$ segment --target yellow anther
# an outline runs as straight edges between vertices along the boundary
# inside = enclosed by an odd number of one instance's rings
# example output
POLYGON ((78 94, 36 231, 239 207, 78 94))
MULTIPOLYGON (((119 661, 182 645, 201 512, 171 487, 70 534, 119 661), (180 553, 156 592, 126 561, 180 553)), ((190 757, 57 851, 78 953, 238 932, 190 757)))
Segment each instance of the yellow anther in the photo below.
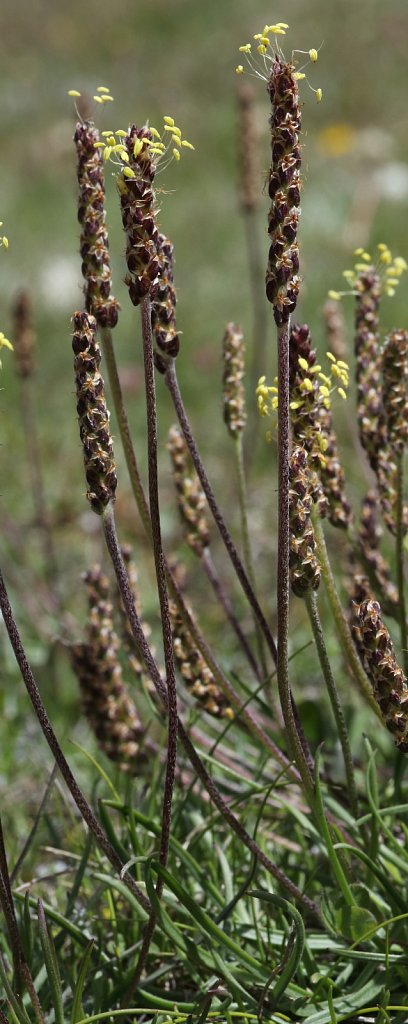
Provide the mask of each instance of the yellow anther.
POLYGON ((102 98, 100 96, 96 95, 94 95, 92 99, 100 104, 102 104, 102 98))
POLYGON ((328 294, 329 298, 333 300, 334 301, 339 301, 341 298, 341 293, 337 291, 333 290, 329 290, 328 294))
POLYGON ((306 371, 309 369, 308 363, 306 359, 305 358, 300 356, 298 359, 298 363, 301 368, 302 369, 306 371))
POLYGON ((305 79, 306 76, 305 73, 299 72, 295 72, 293 75, 293 79, 297 81, 299 81, 305 79))
POLYGON ((127 163, 129 162, 129 156, 126 150, 124 149, 123 148, 120 154, 121 159, 127 163))
POLYGON ((316 374, 320 372, 321 370, 321 365, 318 364, 308 368, 310 374, 316 374))
POLYGON ((396 287, 399 283, 399 278, 397 277, 388 277, 386 283, 387 287, 390 286, 396 287))
POLYGON ((98 86, 96 91, 98 92, 96 93, 101 93, 110 94, 110 89, 106 87, 102 86, 98 86))
POLYGON ((132 168, 126 166, 123 170, 123 175, 128 178, 134 178, 137 176, 136 175, 132 168))
POLYGON ((172 134, 171 138, 174 143, 175 141, 176 145, 181 146, 181 140, 178 135, 172 134))
POLYGON ((384 243, 378 243, 377 248, 379 252, 384 252, 382 251, 388 250, 388 246, 384 243))
POLYGON ((181 137, 181 131, 175 124, 173 127, 173 133, 177 135, 179 137, 181 137))
POLYGON ((124 130, 120 129, 115 132, 115 134, 119 137, 124 138, 129 134, 124 130))
POLYGON ((101 132, 101 136, 104 138, 107 138, 113 134, 111 130, 106 130, 101 132))
POLYGON ((80 97, 81 95, 82 94, 78 91, 73 89, 68 91, 68 95, 71 97, 80 97))
POLYGON ((325 398, 327 398, 330 396, 330 392, 328 387, 326 385, 322 384, 321 386, 320 384, 320 391, 321 395, 325 398))
POLYGON ((110 146, 105 146, 104 150, 103 151, 103 158, 106 162, 110 158, 112 151, 112 147, 110 146))
POLYGON ((7 250, 9 247, 9 241, 7 236, 2 236, 2 239, 1 239, 3 247, 7 250))
POLYGON ((317 102, 320 103, 322 99, 323 93, 321 88, 317 88, 315 92, 317 102))
POLYGON ((180 160, 180 153, 178 149, 174 148, 173 148, 172 152, 175 159, 178 161, 180 160))
POLYGON ((13 350, 13 346, 11 342, 6 338, 3 332, 0 332, 0 348, 6 347, 7 348, 11 350, 13 350))
POLYGON ((341 397, 346 400, 347 398, 346 392, 345 392, 343 388, 339 387, 337 390, 337 392, 340 396, 341 397))
POLYGON ((337 364, 340 368, 344 368, 345 370, 349 371, 349 364, 342 360, 338 360, 337 363, 337 364))
POLYGON ((110 95, 102 95, 100 98, 100 100, 103 104, 107 102, 113 102, 114 100, 114 98, 110 95))
POLYGON ((238 65, 235 69, 236 74, 238 74, 239 75, 244 73, 244 68, 242 65, 238 65))
POLYGON ((102 148, 102 150, 105 146, 105 143, 101 141, 97 141, 99 142, 94 142, 93 145, 94 148, 102 148))
POLYGON ((337 362, 336 361, 335 356, 329 351, 327 351, 326 354, 327 358, 333 363, 337 362))
POLYGON ((330 384, 330 378, 322 372, 319 372, 318 377, 319 375, 320 380, 322 380, 324 384, 326 384, 328 387, 330 384))
POLYGON ((291 401, 290 404, 290 409, 292 410, 296 410, 300 408, 301 407, 301 403, 298 401, 291 401))
POLYGON ((308 52, 309 57, 312 62, 317 62, 318 58, 318 52, 315 48, 311 48, 308 52))
POLYGON ((182 146, 191 150, 194 150, 195 148, 193 144, 186 140, 182 140, 181 144, 182 146))
POLYGON ((261 44, 257 47, 257 52, 262 56, 264 56, 267 52, 265 45, 261 44))
POLYGON ((133 148, 133 154, 136 159, 138 155, 139 155, 143 148, 144 142, 144 140, 140 139, 136 139, 133 148))
POLYGON ((159 132, 155 127, 151 126, 149 126, 149 129, 151 133, 154 138, 159 139, 161 138, 161 136, 159 132))
POLYGON ((392 261, 392 256, 391 251, 387 248, 385 248, 385 249, 381 251, 380 258, 380 262, 386 264, 390 264, 392 261))
POLYGON ((310 393, 313 389, 313 382, 308 378, 304 378, 300 385, 302 389, 310 393))
POLYGON ((286 31, 281 27, 277 25, 271 27, 270 30, 273 34, 278 35, 285 35, 286 31))
POLYGON ((356 256, 362 256, 364 249, 361 247, 359 247, 355 249, 353 254, 356 256))
POLYGON ((286 23, 278 22, 275 27, 283 29, 288 29, 289 27, 290 26, 286 23))
POLYGON ((405 259, 401 257, 395 257, 394 262, 394 266, 398 271, 402 272, 407 269, 408 265, 405 259))
POLYGON ((173 118, 170 116, 164 116, 163 118, 164 124, 172 128, 173 128, 175 123, 173 118))
POLYGON ((251 46, 250 42, 239 47, 239 52, 246 53, 250 53, 251 51, 251 46))

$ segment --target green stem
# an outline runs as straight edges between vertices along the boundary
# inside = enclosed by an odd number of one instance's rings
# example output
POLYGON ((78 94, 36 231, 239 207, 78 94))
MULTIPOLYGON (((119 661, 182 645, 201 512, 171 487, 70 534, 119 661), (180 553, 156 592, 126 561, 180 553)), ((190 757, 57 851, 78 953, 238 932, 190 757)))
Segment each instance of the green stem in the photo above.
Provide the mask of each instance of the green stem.
POLYGON ((320 519, 316 516, 314 520, 315 537, 317 554, 319 561, 328 599, 345 659, 362 695, 380 720, 381 718, 380 710, 374 698, 370 684, 356 651, 349 626, 340 601, 330 564, 322 525, 320 519))
MULTIPOLYGON (((244 559, 244 563, 249 581, 255 592, 255 580, 252 553, 248 523, 247 506, 247 495, 245 471, 243 453, 243 439, 242 430, 234 435, 234 446, 237 465, 238 483, 238 489, 244 559)), ((263 637, 256 615, 253 613, 259 655, 264 679, 267 679, 268 675, 263 637)))
POLYGON ((321 667, 327 688, 335 719, 343 755, 350 803, 354 816, 358 818, 358 802, 353 763, 346 723, 335 681, 332 672, 324 639, 317 603, 316 593, 311 590, 305 595, 305 603, 309 616, 321 667))
POLYGON ((289 433, 289 324, 287 323, 277 328, 278 354, 278 499, 279 509, 277 571, 277 677, 280 701, 289 745, 301 778, 309 803, 313 807, 313 784, 295 718, 289 681, 288 662, 289 594, 289 452, 290 448, 289 433))
POLYGON ((407 614, 405 592, 404 563, 404 450, 403 447, 401 451, 396 454, 397 470, 397 494, 396 517, 396 570, 399 601, 399 612, 401 643, 402 648, 405 674, 408 675, 408 643, 407 614))

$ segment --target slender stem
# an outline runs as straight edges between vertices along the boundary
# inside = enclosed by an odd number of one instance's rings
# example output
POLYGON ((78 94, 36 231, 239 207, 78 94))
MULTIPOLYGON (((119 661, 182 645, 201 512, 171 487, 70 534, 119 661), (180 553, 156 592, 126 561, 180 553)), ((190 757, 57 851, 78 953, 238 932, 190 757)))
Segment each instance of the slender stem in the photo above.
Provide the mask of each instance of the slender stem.
MULTIPOLYGON (((148 538, 152 543, 152 532, 149 509, 145 496, 131 436, 122 393, 113 345, 111 331, 103 328, 101 335, 104 354, 115 411, 125 455, 131 485, 138 509, 148 538)), ((237 710, 241 709, 242 701, 222 671, 206 642, 199 628, 189 613, 182 594, 166 559, 165 560, 167 581, 182 618, 201 654, 221 689, 229 698, 233 707, 237 710)), ((252 714, 246 709, 240 713, 251 733, 258 737, 266 750, 297 780, 298 776, 296 769, 284 754, 263 731, 252 714)))
MULTIPOLYGON (((239 502, 241 519, 241 526, 244 557, 244 562, 248 578, 252 588, 255 593, 255 579, 248 523, 247 506, 247 496, 245 472, 243 453, 243 439, 242 430, 234 436, 234 446, 237 465, 239 502)), ((254 621, 258 644, 259 656, 265 680, 268 674, 264 648, 263 637, 256 615, 254 613, 254 621)))
POLYGON ((147 535, 151 540, 151 526, 149 510, 142 484, 124 403, 114 349, 111 329, 101 327, 100 332, 104 357, 106 363, 111 391, 123 449, 132 488, 139 512, 147 535))
POLYGON ((201 560, 203 568, 224 611, 236 635, 250 665, 257 679, 261 683, 264 678, 259 666, 237 618, 228 595, 224 589, 213 562, 209 548, 205 548, 202 553, 201 560))
POLYGON ((381 720, 381 713, 373 695, 371 687, 356 650, 348 623, 342 607, 331 568, 325 541, 324 533, 320 517, 314 516, 314 525, 316 549, 327 594, 340 642, 346 661, 359 688, 361 693, 377 716, 381 720))
MULTIPOLYGON (((59 744, 46 711, 30 666, 27 659, 13 615, 2 573, 0 572, 0 607, 8 634, 28 695, 45 738, 78 809, 81 815, 92 832, 97 843, 103 851, 117 873, 121 875, 124 865, 112 846, 92 811, 69 766, 59 744)), ((134 881, 127 870, 121 877, 131 892, 146 911, 150 911, 150 902, 134 881)))
POLYGON ((180 391, 173 361, 169 366, 165 375, 165 381, 171 395, 176 413, 195 468, 207 498, 210 509, 232 563, 245 594, 256 616, 275 664, 277 659, 277 652, 275 643, 267 622, 252 587, 237 550, 218 505, 208 477, 202 462, 188 419, 180 391))
POLYGON ((404 539, 405 535, 404 526, 404 448, 396 453, 397 473, 397 494, 396 517, 396 570, 399 604, 400 633, 401 637, 401 646, 403 654, 404 670, 408 677, 408 641, 407 612, 405 592, 404 553, 404 539))
POLYGON ((327 688, 336 723, 343 754, 350 805, 354 816, 358 818, 358 801, 353 762, 347 728, 343 711, 327 652, 317 604, 316 593, 311 589, 305 596, 305 602, 309 616, 321 667, 327 688))
POLYGON ((289 602, 289 458, 290 450, 289 427, 289 323, 277 328, 278 352, 278 498, 279 510, 277 572, 277 622, 278 626, 277 655, 277 679, 282 712, 287 733, 289 745, 299 771, 306 794, 313 806, 313 783, 310 771, 296 723, 289 681, 288 662, 289 602))
MULTIPOLYGON (((117 539, 112 506, 107 506, 102 519, 106 543, 111 557, 122 599, 139 653, 148 671, 165 708, 167 708, 167 691, 146 639, 136 610, 132 593, 130 589, 126 569, 117 539)), ((241 841, 251 850, 270 873, 298 900, 320 918, 319 912, 315 904, 307 897, 273 864, 247 832, 244 827, 229 808, 205 767, 187 735, 180 719, 178 717, 178 735, 194 768, 205 787, 210 797, 241 841)))
POLYGON ((47 783, 43 797, 37 811, 32 827, 26 839, 12 871, 10 874, 10 880, 13 885, 23 862, 32 844, 42 817, 44 813, 48 798, 55 780, 58 765, 54 764, 49 778, 47 783))
MULTIPOLYGON (((159 857, 161 865, 166 866, 170 840, 171 812, 177 760, 177 734, 178 728, 177 697, 173 645, 162 543, 158 486, 157 455, 157 420, 152 337, 150 296, 146 296, 141 306, 146 403, 149 488, 149 498, 156 577, 160 608, 167 688, 167 709, 168 721, 166 770, 162 812, 162 821, 159 857)), ((147 957, 156 922, 156 915, 152 909, 134 976, 127 997, 131 994, 140 979, 147 957)), ((156 889, 159 898, 163 887, 163 880, 158 877, 156 889)))

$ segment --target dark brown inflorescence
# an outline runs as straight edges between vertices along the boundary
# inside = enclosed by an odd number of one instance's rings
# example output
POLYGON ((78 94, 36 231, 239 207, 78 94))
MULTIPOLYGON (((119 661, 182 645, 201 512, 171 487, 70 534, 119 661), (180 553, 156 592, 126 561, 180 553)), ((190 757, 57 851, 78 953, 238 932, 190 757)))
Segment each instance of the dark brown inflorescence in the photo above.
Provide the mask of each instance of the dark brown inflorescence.
POLYGON ((78 219, 81 225, 80 253, 82 260, 82 273, 85 280, 84 290, 86 310, 94 315, 100 326, 112 328, 117 324, 119 304, 111 294, 112 281, 106 224, 105 203, 105 190, 102 152, 96 145, 99 141, 99 133, 91 121, 77 123, 74 137, 77 153, 77 173, 79 189, 78 219))
POLYGON ((356 375, 357 391, 357 413, 360 441, 367 454, 371 467, 377 472, 379 454, 386 444, 386 435, 382 404, 379 350, 379 323, 378 314, 381 292, 381 280, 374 268, 368 266, 366 270, 359 273, 356 285, 357 296, 356 301, 355 330, 356 375))
POLYGON ((386 339, 381 356, 381 366, 383 386, 383 404, 388 436, 388 442, 392 450, 397 452, 402 450, 408 444, 408 330, 393 330, 386 339))
POLYGON ((128 273, 125 279, 132 303, 137 307, 148 294, 152 300, 157 290, 160 271, 159 236, 156 220, 158 210, 153 184, 156 172, 156 166, 152 157, 149 144, 153 141, 153 136, 147 126, 140 128, 133 124, 123 141, 128 160, 117 179, 121 208, 123 226, 127 237, 126 258, 128 273))
POLYGON ((13 328, 12 335, 18 375, 24 378, 30 377, 34 371, 34 359, 35 337, 32 322, 32 306, 30 294, 26 291, 21 291, 17 296, 14 303, 12 312, 13 316, 13 328))
POLYGON ((319 587, 320 579, 320 567, 315 552, 315 542, 314 531, 310 516, 313 503, 308 465, 307 453, 304 447, 296 446, 293 450, 290 460, 289 475, 290 488, 289 493, 290 553, 289 559, 291 587, 296 596, 303 597, 311 589, 315 590, 319 587))
POLYGON ((327 340, 330 350, 337 359, 345 359, 347 351, 345 323, 342 311, 338 301, 328 299, 325 303, 323 309, 323 315, 326 332, 327 340))
POLYGON ((173 266, 173 257, 174 247, 168 238, 160 232, 157 237, 157 251, 159 258, 159 275, 151 307, 151 318, 153 334, 154 352, 154 360, 156 367, 161 373, 165 373, 171 360, 176 357, 179 351, 179 338, 176 327, 176 305, 177 297, 174 285, 173 266))
POLYGON ((332 525, 345 528, 352 522, 352 510, 345 493, 345 476, 339 459, 336 436, 333 430, 331 412, 321 398, 316 370, 318 368, 315 350, 311 346, 311 337, 308 325, 293 325, 290 334, 289 359, 289 374, 291 405, 291 418, 295 442, 305 446, 308 454, 312 491, 320 516, 327 515, 332 525))
POLYGON ((352 611, 352 628, 354 637, 362 662, 373 687, 373 692, 382 714, 386 726, 392 734, 398 749, 404 753, 408 753, 408 690, 406 677, 396 660, 392 642, 388 631, 383 622, 379 602, 367 598, 360 604, 354 604, 352 611))
POLYGON ((266 296, 273 306, 275 321, 278 326, 288 323, 290 317, 296 306, 300 282, 299 272, 299 252, 297 240, 297 232, 300 209, 300 172, 301 160, 299 138, 301 119, 297 82, 295 78, 295 67, 290 63, 284 63, 279 56, 275 56, 267 86, 272 106, 272 112, 270 121, 272 158, 269 179, 269 194, 271 201, 268 223, 270 245, 266 281, 266 296))
POLYGON ((223 340, 223 410, 224 420, 231 435, 234 436, 243 431, 246 423, 245 395, 244 386, 245 362, 245 346, 242 331, 235 323, 227 323, 223 340))
POLYGON ((106 406, 104 382, 99 370, 101 355, 99 346, 96 340, 96 332, 97 326, 95 318, 84 312, 76 312, 72 319, 74 330, 72 342, 76 385, 77 409, 81 440, 83 447, 85 471, 88 487, 87 497, 94 511, 101 515, 109 502, 114 501, 117 482, 112 440, 109 425, 109 413, 106 406))
POLYGON ((193 641, 174 602, 170 602, 170 610, 175 658, 178 669, 190 692, 200 707, 209 714, 217 718, 234 718, 234 713, 226 697, 216 684, 213 676, 193 641))
POLYGON ((206 514, 206 500, 199 481, 191 462, 186 443, 178 426, 172 426, 169 431, 167 447, 171 457, 174 481, 176 489, 179 512, 185 531, 186 540, 192 550, 200 557, 208 546, 210 541, 208 524, 206 514))
POLYGON ((122 676, 122 672, 118 657, 119 641, 113 626, 112 605, 109 599, 109 583, 99 566, 95 567, 84 575, 88 598, 88 612, 85 642, 72 645, 71 652, 72 665, 79 681, 83 711, 104 753, 126 772, 135 773, 149 752, 143 742, 144 730, 134 704, 130 698, 122 676))

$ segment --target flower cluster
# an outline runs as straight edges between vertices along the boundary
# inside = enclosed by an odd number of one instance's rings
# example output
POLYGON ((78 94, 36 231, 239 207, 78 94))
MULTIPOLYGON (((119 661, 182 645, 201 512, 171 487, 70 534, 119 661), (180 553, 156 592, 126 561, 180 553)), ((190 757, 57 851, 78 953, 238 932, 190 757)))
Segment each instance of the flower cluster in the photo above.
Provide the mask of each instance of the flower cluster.
POLYGON ((116 762, 121 770, 134 774, 151 751, 143 742, 144 730, 135 706, 129 696, 118 658, 120 643, 113 624, 113 608, 109 596, 109 582, 98 565, 84 575, 88 598, 88 614, 86 628, 86 641, 71 645, 71 661, 80 686, 82 709, 101 748, 108 758, 116 762))
POLYGON ((401 752, 408 753, 408 689, 406 677, 397 662, 389 633, 383 622, 379 602, 367 598, 360 604, 354 604, 352 612, 352 628, 355 641, 362 661, 373 688, 373 692, 382 714, 386 726, 393 735, 396 745, 401 752))
MULTIPOLYGON (((285 36, 289 25, 283 22, 279 22, 271 25, 264 25, 263 30, 253 35, 254 45, 254 53, 252 43, 246 43, 239 47, 239 52, 243 54, 251 73, 260 78, 267 80, 271 70, 271 65, 276 57, 285 59, 279 43, 279 37, 285 36)), ((306 63, 297 72, 293 66, 293 76, 295 81, 306 79, 310 89, 315 93, 317 102, 322 101, 322 88, 313 88, 308 81, 303 69, 309 64, 315 64, 318 59, 318 50, 312 47, 307 51, 296 50, 292 52, 292 63, 295 53, 299 53, 308 57, 306 63)), ((244 74, 244 66, 240 63, 235 70, 238 75, 244 74)))
POLYGON ((296 596, 303 597, 311 589, 316 590, 319 586, 321 573, 319 563, 315 553, 315 542, 314 531, 311 519, 311 512, 313 504, 313 497, 307 460, 307 451, 302 447, 296 446, 291 454, 289 469, 289 507, 290 553, 289 558, 291 587, 296 596))
POLYGON ((98 149, 99 141, 99 133, 91 121, 80 122, 76 126, 74 137, 77 153, 77 174, 79 190, 78 219, 81 225, 80 251, 82 262, 82 272, 85 282, 84 288, 86 310, 94 315, 100 327, 114 328, 118 319, 118 303, 111 294, 112 283, 105 209, 105 189, 102 158, 98 149))
POLYGON ((378 274, 380 290, 389 297, 393 297, 402 275, 407 269, 407 262, 401 257, 393 257, 391 250, 385 243, 379 243, 377 247, 378 255, 374 263, 371 254, 360 247, 354 251, 354 255, 358 257, 357 261, 352 269, 347 269, 342 273, 349 287, 344 291, 329 290, 329 297, 334 300, 339 300, 342 296, 352 294, 362 294, 366 289, 365 281, 366 275, 378 274))
POLYGON ((170 602, 169 608, 172 627, 175 660, 181 675, 193 697, 201 708, 213 717, 230 719, 234 718, 234 713, 222 691, 216 684, 211 671, 206 664, 192 639, 174 602, 170 602))
POLYGON ((174 482, 177 494, 177 501, 181 520, 185 529, 185 537, 190 548, 200 557, 208 546, 210 541, 208 524, 206 516, 206 500, 199 481, 195 472, 192 468, 187 447, 179 427, 173 425, 169 432, 167 446, 171 458, 174 482))
POLYGON ((174 247, 168 238, 162 233, 158 233, 156 240, 159 263, 158 279, 151 305, 151 318, 154 347, 154 361, 156 367, 161 373, 165 373, 170 361, 178 355, 180 342, 176 327, 176 305, 177 297, 174 285, 173 266, 173 257, 174 247))
POLYGON ((83 447, 85 471, 88 487, 87 497, 94 511, 101 515, 108 504, 115 499, 117 481, 112 439, 109 426, 109 413, 106 406, 103 378, 99 372, 101 353, 96 338, 96 319, 84 312, 76 312, 73 317, 74 332, 72 340, 77 400, 77 409, 81 440, 83 447))
POLYGON ((246 421, 244 382, 245 366, 245 346, 242 332, 236 324, 228 323, 224 334, 222 351, 223 365, 223 412, 224 420, 231 435, 235 436, 243 431, 246 421))

